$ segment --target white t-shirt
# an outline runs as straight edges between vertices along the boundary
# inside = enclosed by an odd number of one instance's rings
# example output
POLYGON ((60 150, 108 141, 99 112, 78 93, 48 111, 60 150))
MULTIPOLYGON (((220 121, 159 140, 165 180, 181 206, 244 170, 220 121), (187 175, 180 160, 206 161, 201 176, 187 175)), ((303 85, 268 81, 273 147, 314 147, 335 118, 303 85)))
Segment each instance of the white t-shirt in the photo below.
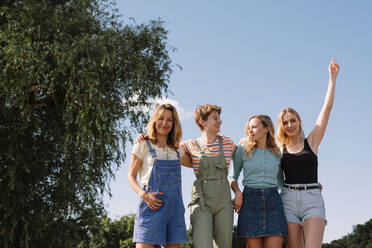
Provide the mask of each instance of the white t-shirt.
MULTIPOLYGON (((133 154, 143 161, 140 169, 139 172, 140 179, 140 183, 147 186, 151 173, 153 166, 154 161, 150 152, 147 144, 146 141, 145 141, 138 143, 133 146, 132 154, 133 154)), ((158 146, 151 143, 151 147, 155 150, 157 157, 160 160, 178 160, 177 154, 176 151, 168 147, 168 146, 164 148, 158 146)), ((184 153, 184 150, 181 146, 178 150, 179 153, 181 158, 184 153)))

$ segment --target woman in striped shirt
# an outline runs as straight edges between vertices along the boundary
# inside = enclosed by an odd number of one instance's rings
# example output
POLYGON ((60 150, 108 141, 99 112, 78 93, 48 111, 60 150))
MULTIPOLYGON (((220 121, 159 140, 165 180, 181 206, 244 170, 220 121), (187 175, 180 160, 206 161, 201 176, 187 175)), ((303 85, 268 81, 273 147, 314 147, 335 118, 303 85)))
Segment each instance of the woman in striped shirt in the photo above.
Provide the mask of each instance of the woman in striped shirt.
POLYGON ((207 104, 197 108, 195 112, 195 120, 201 131, 201 137, 183 142, 182 146, 185 150, 185 156, 188 156, 191 161, 195 173, 196 179, 193 185, 191 201, 189 205, 193 239, 193 246, 196 248, 212 248, 214 240, 215 247, 224 248, 231 247, 232 241, 233 209, 231 198, 229 183, 227 177, 229 165, 236 147, 230 138, 219 135, 220 129, 222 122, 220 118, 221 107, 215 105, 207 104))

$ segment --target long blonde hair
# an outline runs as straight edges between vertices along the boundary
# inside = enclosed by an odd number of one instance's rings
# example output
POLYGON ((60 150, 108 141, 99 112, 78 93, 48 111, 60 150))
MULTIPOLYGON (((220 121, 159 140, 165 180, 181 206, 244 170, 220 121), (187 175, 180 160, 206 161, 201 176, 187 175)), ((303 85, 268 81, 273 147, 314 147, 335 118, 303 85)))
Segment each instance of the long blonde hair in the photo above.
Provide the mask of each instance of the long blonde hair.
POLYGON ((277 157, 281 157, 278 153, 274 151, 276 147, 276 145, 274 135, 274 127, 272 121, 270 117, 266 115, 256 115, 251 117, 250 117, 247 122, 245 129, 245 134, 247 137, 244 141, 244 143, 242 144, 244 152, 248 155, 249 158, 252 158, 252 155, 255 149, 257 144, 249 138, 249 123, 252 119, 256 118, 261 122, 264 127, 268 127, 268 132, 266 138, 266 145, 268 149, 269 150, 277 157))
POLYGON ((164 110, 168 110, 172 112, 173 118, 173 123, 171 131, 168 133, 167 138, 167 145, 172 148, 174 149, 178 149, 182 136, 182 131, 176 108, 173 105, 169 104, 162 104, 157 106, 154 113, 151 117, 146 127, 147 134, 152 142, 155 143, 158 141, 157 139, 156 122, 160 117, 164 110))
POLYGON ((302 124, 301 119, 297 111, 296 111, 292 108, 288 107, 286 108, 281 110, 281 111, 279 114, 277 122, 277 132, 276 137, 281 147, 282 145, 282 148, 284 144, 288 144, 289 140, 289 139, 288 135, 284 132, 283 127, 283 117, 287 112, 294 114, 298 119, 300 123, 299 126, 299 135, 304 138, 305 137, 304 132, 302 128, 302 124))

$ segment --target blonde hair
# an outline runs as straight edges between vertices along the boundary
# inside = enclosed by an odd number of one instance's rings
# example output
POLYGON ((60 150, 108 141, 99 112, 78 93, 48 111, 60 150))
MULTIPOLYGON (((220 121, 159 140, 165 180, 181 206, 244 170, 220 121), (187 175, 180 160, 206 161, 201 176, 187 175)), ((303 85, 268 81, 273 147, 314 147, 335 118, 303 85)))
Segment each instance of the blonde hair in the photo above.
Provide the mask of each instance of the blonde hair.
POLYGON ((257 119, 261 122, 264 127, 268 127, 268 132, 266 138, 266 145, 268 149, 272 152, 274 156, 279 157, 281 156, 278 153, 274 151, 276 147, 276 145, 274 135, 274 127, 272 121, 270 117, 266 115, 257 115, 250 117, 247 122, 245 129, 245 134, 247 137, 242 145, 243 147, 244 152, 248 155, 249 158, 252 158, 252 155, 255 149, 257 144, 249 138, 249 123, 252 119, 256 118, 257 119))
POLYGON ((174 149, 178 149, 182 136, 182 131, 176 108, 173 105, 169 104, 162 104, 157 106, 154 113, 151 117, 146 127, 147 134, 150 140, 154 143, 158 142, 157 138, 156 123, 159 119, 164 110, 168 110, 172 112, 173 118, 173 123, 171 131, 168 133, 167 138, 167 145, 172 148, 174 149))
POLYGON ((305 137, 304 132, 301 125, 301 119, 297 111, 296 111, 292 108, 288 107, 286 108, 281 110, 281 111, 279 114, 277 122, 277 132, 276 137, 281 147, 289 142, 289 138, 287 134, 284 132, 283 127, 283 116, 287 113, 291 113, 295 115, 298 119, 300 123, 299 126, 299 135, 304 138, 305 137))
POLYGON ((221 112, 221 107, 220 107, 216 105, 209 104, 205 104, 205 105, 197 107, 194 114, 194 118, 196 123, 202 131, 203 129, 203 127, 199 124, 200 120, 204 120, 205 121, 207 120, 209 115, 214 111, 216 111, 220 116, 221 112))

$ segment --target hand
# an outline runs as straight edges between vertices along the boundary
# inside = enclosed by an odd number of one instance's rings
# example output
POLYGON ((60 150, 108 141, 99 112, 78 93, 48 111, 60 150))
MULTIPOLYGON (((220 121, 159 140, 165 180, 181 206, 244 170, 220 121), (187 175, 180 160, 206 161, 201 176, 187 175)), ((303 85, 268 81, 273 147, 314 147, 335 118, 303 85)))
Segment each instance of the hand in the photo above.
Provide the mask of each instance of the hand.
POLYGON ((329 71, 330 78, 334 80, 337 78, 338 73, 340 69, 340 67, 337 63, 336 61, 335 63, 335 58, 333 58, 330 64, 328 69, 329 71))
POLYGON ((161 208, 162 206, 162 202, 161 200, 156 198, 157 195, 163 195, 163 193, 161 192, 147 192, 149 193, 144 193, 142 198, 145 202, 150 208, 152 210, 157 210, 161 208))
POLYGON ((273 149, 274 152, 279 152, 280 150, 280 149, 277 145, 276 143, 275 146, 273 149))
POLYGON ((236 194, 234 199, 233 202, 234 208, 236 213, 239 213, 242 206, 243 200, 243 196, 241 192, 240 192, 236 194))
POLYGON ((319 184, 319 188, 321 192, 323 188, 323 185, 320 183, 319 184))
POLYGON ((246 137, 244 137, 240 139, 239 144, 239 145, 243 145, 246 141, 248 138, 246 137))
POLYGON ((136 138, 135 143, 136 144, 144 141, 149 138, 148 135, 142 134, 138 134, 140 135, 136 138))

